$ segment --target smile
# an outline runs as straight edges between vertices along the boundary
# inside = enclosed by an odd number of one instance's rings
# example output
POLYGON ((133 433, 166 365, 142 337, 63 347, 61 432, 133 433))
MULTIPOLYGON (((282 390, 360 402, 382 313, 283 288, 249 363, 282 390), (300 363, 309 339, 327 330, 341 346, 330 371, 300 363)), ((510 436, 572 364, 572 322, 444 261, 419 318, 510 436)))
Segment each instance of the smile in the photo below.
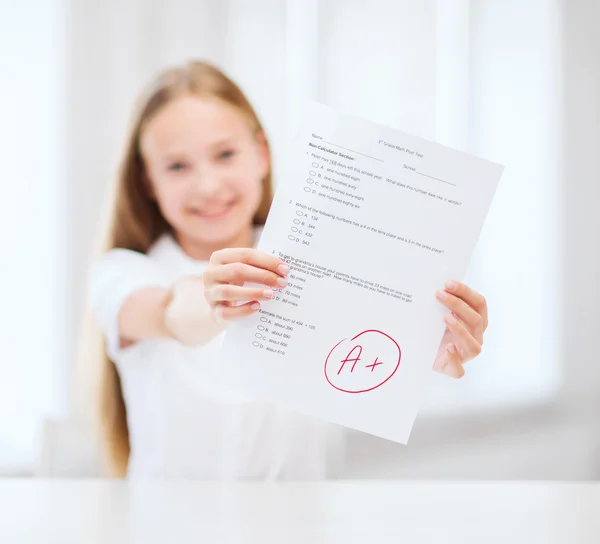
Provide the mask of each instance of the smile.
POLYGON ((231 211, 235 204, 235 202, 231 202, 221 208, 210 210, 200 210, 192 207, 189 211, 193 214, 205 220, 216 220, 220 219, 224 217, 231 211))

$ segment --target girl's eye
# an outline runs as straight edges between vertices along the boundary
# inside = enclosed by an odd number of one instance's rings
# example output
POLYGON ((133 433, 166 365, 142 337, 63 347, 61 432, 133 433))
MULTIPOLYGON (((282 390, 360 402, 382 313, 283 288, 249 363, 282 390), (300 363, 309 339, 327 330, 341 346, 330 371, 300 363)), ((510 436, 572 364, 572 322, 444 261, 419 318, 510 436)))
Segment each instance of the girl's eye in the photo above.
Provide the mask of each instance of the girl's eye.
POLYGON ((187 165, 185 163, 181 162, 174 162, 168 166, 168 170, 176 172, 181 171, 185 169, 187 165))
POLYGON ((235 155, 235 151, 233 150, 226 150, 219 153, 219 159, 226 160, 230 159, 231 158, 235 155))

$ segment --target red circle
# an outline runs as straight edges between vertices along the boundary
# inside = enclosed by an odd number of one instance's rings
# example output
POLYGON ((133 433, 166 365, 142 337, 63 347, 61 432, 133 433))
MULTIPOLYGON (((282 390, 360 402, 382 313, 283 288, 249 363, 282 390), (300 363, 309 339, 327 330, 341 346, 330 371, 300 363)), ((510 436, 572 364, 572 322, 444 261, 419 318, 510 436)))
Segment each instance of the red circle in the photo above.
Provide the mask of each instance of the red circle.
POLYGON ((380 387, 392 378, 398 369, 401 361, 401 350, 397 342, 389 335, 381 331, 373 329, 363 331, 349 340, 353 341, 362 335, 368 333, 377 333, 386 337, 394 343, 398 351, 398 361, 392 373, 382 382, 368 389, 356 390, 351 390, 343 389, 335 385, 329 378, 327 371, 327 367, 330 357, 333 352, 340 344, 346 340, 346 338, 339 341, 330 351, 325 361, 324 370, 325 376, 329 384, 338 391, 354 394, 368 392, 380 387))

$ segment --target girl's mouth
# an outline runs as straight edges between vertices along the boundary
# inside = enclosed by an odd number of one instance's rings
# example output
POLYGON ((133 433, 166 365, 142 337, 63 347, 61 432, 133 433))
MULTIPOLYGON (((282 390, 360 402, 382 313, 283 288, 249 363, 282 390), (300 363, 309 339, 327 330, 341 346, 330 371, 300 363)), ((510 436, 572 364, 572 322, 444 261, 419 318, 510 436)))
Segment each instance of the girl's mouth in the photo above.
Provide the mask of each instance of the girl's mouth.
POLYGON ((202 219, 211 221, 218 220, 224 218, 233 208, 236 202, 232 201, 223 206, 219 207, 214 207, 210 209, 206 209, 190 208, 189 211, 194 215, 202 219))

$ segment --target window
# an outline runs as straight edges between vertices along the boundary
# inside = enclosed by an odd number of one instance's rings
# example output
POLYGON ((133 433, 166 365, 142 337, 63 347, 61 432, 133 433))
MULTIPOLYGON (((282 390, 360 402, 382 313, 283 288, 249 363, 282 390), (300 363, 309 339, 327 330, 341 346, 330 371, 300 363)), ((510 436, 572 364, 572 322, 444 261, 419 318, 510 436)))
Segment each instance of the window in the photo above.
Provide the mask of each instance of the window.
POLYGON ((287 7, 304 15, 288 19, 286 32, 304 42, 305 62, 312 62, 312 72, 307 69, 287 84, 304 90, 304 98, 313 98, 355 114, 420 135, 507 165, 467 275, 466 282, 487 296, 492 320, 483 354, 468 369, 468 379, 452 384, 445 377, 434 375, 421 413, 432 416, 470 409, 492 409, 541 401, 553 395, 561 381, 558 348, 557 321, 558 167, 556 134, 559 123, 559 83, 557 4, 537 0, 525 6, 515 0, 509 2, 456 0, 431 0, 422 2, 374 0, 368 3, 335 1, 307 3, 289 0, 287 7), (307 73, 313 86, 302 85, 307 73))
POLYGON ((449 10, 449 4, 456 8, 456 2, 438 2, 438 36, 445 51, 439 55, 461 78, 457 82, 443 67, 437 72, 445 77, 438 79, 438 90, 448 108, 438 108, 438 131, 450 144, 507 165, 467 274, 467 282, 486 295, 490 309, 490 327, 483 352, 478 362, 468 367, 469 379, 449 388, 440 377, 434 376, 424 412, 431 414, 452 412, 467 408, 489 409, 546 401, 554 395, 561 383, 559 325, 559 219, 558 214, 560 165, 558 135, 560 124, 560 48, 558 26, 558 8, 555 2, 534 1, 528 4, 487 0, 483 2, 460 2, 462 10, 449 10), (443 42, 454 39, 455 45, 443 42), (461 112, 462 122, 455 112, 461 112))
POLYGON ((0 45, 1 71, 7 78, 1 89, 0 112, 0 148, 2 152, 2 166, 0 210, 0 232, 2 252, 2 310, 0 314, 0 471, 20 472, 30 469, 35 456, 38 425, 42 416, 61 413, 65 408, 64 324, 65 260, 62 243, 62 206, 64 191, 62 184, 62 74, 63 66, 61 5, 59 1, 39 3, 3 2, 0 8, 0 45))

